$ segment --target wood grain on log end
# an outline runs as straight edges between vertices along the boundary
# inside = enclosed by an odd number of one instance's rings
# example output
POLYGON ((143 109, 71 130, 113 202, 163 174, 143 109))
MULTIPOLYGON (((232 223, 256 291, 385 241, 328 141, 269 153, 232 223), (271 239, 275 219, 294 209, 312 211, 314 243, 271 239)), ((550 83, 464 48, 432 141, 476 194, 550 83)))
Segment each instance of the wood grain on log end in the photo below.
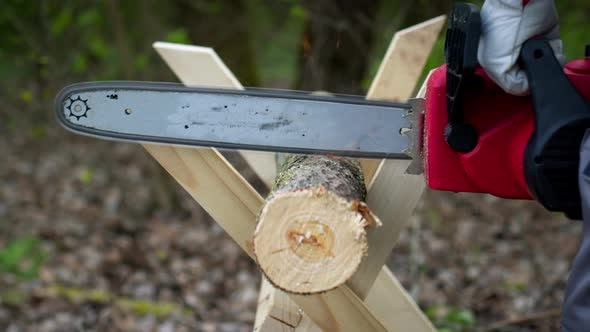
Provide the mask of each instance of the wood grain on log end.
POLYGON ((260 214, 254 238, 254 251, 259 266, 270 282, 284 291, 300 294, 308 294, 324 292, 343 284, 354 274, 367 251, 366 228, 380 223, 363 202, 366 194, 362 172, 358 163, 347 159, 330 157, 310 156, 292 156, 283 165, 272 192, 260 214))

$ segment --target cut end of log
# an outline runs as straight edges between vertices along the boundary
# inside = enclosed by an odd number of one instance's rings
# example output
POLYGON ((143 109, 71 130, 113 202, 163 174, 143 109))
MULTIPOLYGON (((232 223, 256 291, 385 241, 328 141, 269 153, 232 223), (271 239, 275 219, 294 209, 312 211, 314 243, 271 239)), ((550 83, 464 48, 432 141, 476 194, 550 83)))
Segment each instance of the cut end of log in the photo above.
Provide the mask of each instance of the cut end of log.
POLYGON ((324 292, 343 284, 353 275, 367 251, 366 228, 374 224, 379 224, 378 220, 362 202, 344 199, 320 186, 315 188, 286 192, 275 195, 269 200, 260 214, 259 221, 254 237, 254 250, 259 266, 270 282, 278 288, 291 293, 304 294, 324 292))

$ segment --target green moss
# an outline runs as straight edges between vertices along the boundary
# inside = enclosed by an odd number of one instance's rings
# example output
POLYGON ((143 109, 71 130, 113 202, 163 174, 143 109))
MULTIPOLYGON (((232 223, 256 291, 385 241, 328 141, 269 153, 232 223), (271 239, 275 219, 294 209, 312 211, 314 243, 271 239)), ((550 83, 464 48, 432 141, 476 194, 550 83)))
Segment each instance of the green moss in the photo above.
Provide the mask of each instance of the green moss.
POLYGON ((168 317, 175 314, 190 315, 191 313, 190 309, 180 307, 170 303, 157 303, 146 301, 142 301, 126 299, 121 299, 116 302, 118 306, 131 312, 139 316, 153 315, 159 318, 163 318, 168 317))
POLYGON ((111 304, 115 306, 139 316, 152 315, 158 318, 164 318, 169 316, 178 314, 183 315, 190 315, 191 311, 187 308, 170 303, 155 302, 118 297, 106 291, 100 290, 88 290, 63 286, 59 285, 50 286, 50 291, 59 297, 63 297, 68 301, 74 303, 80 303, 87 302, 101 304, 111 304))
POLYGON ((67 287, 59 285, 55 285, 50 287, 50 291, 54 293, 58 296, 63 297, 70 302, 75 303, 90 302, 103 304, 112 301, 113 296, 105 291, 97 290, 87 290, 75 288, 67 287))
POLYGON ((366 191, 365 182, 361 166, 358 161, 345 158, 330 156, 312 156, 292 155, 287 157, 280 167, 269 198, 278 192, 303 189, 313 186, 323 186, 328 190, 336 192, 344 198, 364 201, 366 197, 366 191))
POLYGON ((307 158, 307 156, 295 155, 291 155, 286 158, 283 164, 279 167, 278 174, 276 178, 272 188, 271 193, 283 186, 293 178, 294 170, 296 169, 293 165, 301 162, 307 158))
POLYGON ((366 190, 364 174, 361 165, 359 161, 355 160, 348 159, 342 158, 341 160, 340 158, 340 163, 345 167, 350 170, 350 171, 356 179, 359 184, 361 185, 362 193, 362 200, 364 201, 366 198, 367 193, 366 190))
POLYGON ((0 293, 0 300, 2 304, 8 306, 17 307, 23 304, 29 300, 29 294, 17 289, 8 289, 0 293))
POLYGON ((6 245, 4 248, 0 249, 0 273, 12 275, 19 280, 31 280, 37 278, 40 269, 46 259, 46 254, 42 249, 39 239, 31 235, 27 235, 15 239, 6 245))

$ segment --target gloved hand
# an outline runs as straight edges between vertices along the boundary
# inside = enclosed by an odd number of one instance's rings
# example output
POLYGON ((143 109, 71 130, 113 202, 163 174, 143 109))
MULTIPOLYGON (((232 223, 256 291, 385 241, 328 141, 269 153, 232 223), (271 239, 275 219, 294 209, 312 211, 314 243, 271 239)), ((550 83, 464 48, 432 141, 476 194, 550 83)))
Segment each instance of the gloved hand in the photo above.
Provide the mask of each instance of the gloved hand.
POLYGON ((559 62, 564 65, 565 59, 559 34, 558 16, 555 7, 554 0, 486 0, 481 10, 482 30, 478 51, 478 61, 493 81, 509 93, 517 95, 527 95, 529 91, 528 80, 525 73, 517 64, 522 44, 532 38, 539 38, 548 39, 559 62))

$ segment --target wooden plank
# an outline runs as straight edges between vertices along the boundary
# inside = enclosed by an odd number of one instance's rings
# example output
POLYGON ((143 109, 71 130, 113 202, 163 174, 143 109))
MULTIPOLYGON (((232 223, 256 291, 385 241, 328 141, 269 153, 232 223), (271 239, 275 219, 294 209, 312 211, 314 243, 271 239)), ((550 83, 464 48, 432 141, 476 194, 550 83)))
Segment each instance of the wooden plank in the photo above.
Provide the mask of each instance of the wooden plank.
POLYGON ((446 21, 446 15, 442 15, 399 31, 395 33, 389 46, 382 63, 371 85, 367 94, 367 98, 392 101, 397 102, 405 102, 405 100, 412 96, 424 67, 434 45, 446 21))
POLYGON ((391 273, 387 267, 383 267, 365 300, 365 304, 369 307, 379 320, 387 327, 395 327, 394 331, 431 332, 435 332, 436 329, 399 282, 395 276, 391 273))
MULTIPOLYGON (((405 225, 423 191, 424 184, 421 176, 410 176, 404 174, 410 161, 400 160, 388 160, 384 162, 376 160, 363 160, 362 164, 369 187, 367 202, 372 211, 382 220, 383 226, 376 230, 369 230, 368 234, 369 248, 368 256, 361 264, 357 272, 349 282, 350 286, 362 297, 366 296, 375 277, 391 251, 399 232, 405 225), (381 176, 378 181, 371 178, 379 167, 381 176)), ((446 20, 446 16, 442 15, 398 32, 394 36, 366 98, 390 101, 409 98, 414 89, 433 46, 446 20)))
MULTIPOLYGON (((157 145, 143 145, 146 149, 220 225, 252 258, 250 242, 256 223, 257 214, 263 203, 263 199, 218 152, 212 149, 198 149, 157 145)), ((347 286, 343 286, 322 295, 305 297, 291 296, 292 300, 309 315, 316 324, 324 330, 335 331, 386 331, 385 327, 379 322, 361 300, 347 286)), ((199 56, 191 63, 178 49, 177 56, 167 56, 167 62, 175 63, 176 59, 188 68, 204 82, 208 81, 204 73, 214 73, 218 75, 221 71, 214 71, 203 66, 210 66, 216 62, 199 56)), ((212 77, 212 81, 232 82, 228 79, 215 81, 212 77)), ((153 46, 157 48, 163 44, 157 43, 153 46)), ((182 68, 175 64, 174 68, 182 68)))
MULTIPOLYGON (((196 86, 203 86, 242 89, 244 88, 234 75, 227 67, 212 48, 161 42, 156 42, 153 46, 160 55, 166 62, 175 74, 185 85, 196 86), (192 66, 195 63, 203 64, 197 67, 192 66)), ((276 175, 275 160, 275 154, 267 152, 247 151, 240 151, 241 156, 246 160, 249 165, 266 185, 270 188, 276 175)))
MULTIPOLYGON (((384 266, 378 275, 364 302, 369 309, 377 318, 390 331, 436 332, 436 330, 432 324, 388 268, 384 266)), ((285 293, 275 288, 267 281, 263 279, 254 332, 272 332, 276 331, 295 332, 313 332, 320 331, 319 327, 304 313, 297 317, 298 309, 285 293), (270 307, 274 307, 272 314, 270 307)))
MULTIPOLYGON (((442 15, 399 31, 395 33, 377 73, 367 94, 367 99, 394 101, 405 101, 412 96, 429 55, 446 21, 446 16, 442 15)), ((362 160, 366 181, 370 185, 380 163, 380 160, 362 160)))
MULTIPOLYGON (((368 255, 362 262, 354 276, 349 280, 348 285, 358 294, 367 294, 377 274, 391 252, 402 230, 406 227, 415 208, 425 188, 425 183, 422 175, 410 175, 405 172, 411 161, 405 160, 386 160, 380 165, 367 197, 367 203, 372 210, 381 220, 382 226, 377 229, 369 229, 366 236, 369 242, 368 255)), ((429 73, 417 96, 421 98, 425 95, 429 73)))
POLYGON ((374 315, 361 299, 349 288, 345 286, 341 286, 325 293, 307 296, 305 295, 290 295, 290 297, 299 307, 303 308, 305 312, 319 328, 325 331, 391 331, 393 326, 386 328, 374 315), (313 306, 315 310, 305 310, 313 306), (352 316, 345 313, 347 312, 352 313, 352 316))
MULTIPOLYGON (((420 176, 407 176, 403 174, 409 165, 408 161, 394 161, 381 164, 379 171, 380 176, 376 180, 379 184, 370 191, 369 202, 376 202, 371 206, 378 215, 391 217, 386 220, 385 231, 379 238, 382 228, 377 229, 369 235, 372 250, 362 266, 348 284, 360 296, 367 295, 365 303, 369 308, 385 326, 389 328, 396 327, 401 330, 431 332, 436 330, 387 267, 383 265, 401 231, 406 224, 424 188, 424 182, 420 176), (371 280, 374 274, 377 269, 378 273, 376 280, 371 280), (400 218, 390 218, 401 212, 400 218), (378 196, 392 199, 377 199, 378 196), (390 190, 396 190, 392 196, 390 190)), ((416 29, 426 29, 437 36, 446 18, 442 16, 399 32, 393 39, 376 78, 371 86, 369 98, 383 96, 388 90, 393 91, 392 82, 399 83, 395 79, 397 75, 396 68, 400 68, 400 51, 409 37, 423 38, 416 33, 416 29), (439 28, 433 30, 433 26, 439 28)), ((411 94, 415 84, 410 78, 406 87, 401 87, 400 93, 411 94)), ((307 327, 304 318, 296 330, 305 331, 307 327)), ((280 296, 281 290, 272 289, 269 297, 280 296)), ((417 96, 424 97, 426 84, 424 83, 417 96)), ((424 60, 429 55, 430 49, 424 55, 424 60)), ((422 64, 415 72, 421 72, 422 64)), ((415 82, 418 77, 414 75, 415 82)))
MULTIPOLYGON (((436 332, 435 328, 388 268, 384 266, 379 274, 368 295, 364 302, 369 309, 376 315, 377 319, 385 325, 389 331, 436 332)), ((288 297, 285 293, 275 288, 267 281, 263 279, 254 332, 272 332, 276 331, 295 332, 314 332, 322 330, 302 311, 298 317, 299 309, 288 297)))
POLYGON ((220 224, 238 244, 243 249, 251 255, 251 235, 254 231, 255 217, 258 212, 257 207, 263 203, 262 198, 250 185, 229 163, 218 151, 211 149, 197 149, 150 144, 144 144, 144 148, 148 151, 205 210, 215 220, 220 224))
MULTIPOLYGON (((262 277, 257 310, 253 332, 272 332, 276 331, 287 332, 291 332, 301 325, 304 313, 299 307, 292 302, 287 294, 274 288, 266 278, 262 277)), ((311 323, 316 327, 315 324, 311 323)))
MULTIPOLYGON (((302 320, 295 330, 295 332, 321 332, 322 330, 306 315, 305 314, 302 320)), ((272 332, 274 331, 270 331, 268 332, 272 332)))

